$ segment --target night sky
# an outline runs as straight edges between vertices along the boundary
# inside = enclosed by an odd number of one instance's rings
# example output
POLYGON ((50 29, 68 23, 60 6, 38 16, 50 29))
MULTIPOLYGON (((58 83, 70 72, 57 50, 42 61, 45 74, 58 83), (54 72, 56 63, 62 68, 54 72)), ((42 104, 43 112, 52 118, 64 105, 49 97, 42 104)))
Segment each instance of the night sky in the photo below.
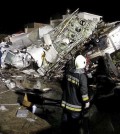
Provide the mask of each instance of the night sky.
POLYGON ((18 32, 22 30, 25 24, 33 22, 49 23, 50 17, 54 18, 57 17, 61 16, 61 15, 66 13, 66 9, 68 8, 72 11, 76 10, 78 7, 80 12, 87 12, 103 16, 103 20, 110 22, 113 21, 120 20, 120 5, 117 0, 105 1, 106 0, 53 0, 55 1, 49 0, 28 0, 30 1, 26 0, 22 1, 23 0, 18 0, 14 1, 10 0, 11 1, 7 1, 1 2, 0 13, 1 18, 0 21, 0 33, 13 33, 18 32))

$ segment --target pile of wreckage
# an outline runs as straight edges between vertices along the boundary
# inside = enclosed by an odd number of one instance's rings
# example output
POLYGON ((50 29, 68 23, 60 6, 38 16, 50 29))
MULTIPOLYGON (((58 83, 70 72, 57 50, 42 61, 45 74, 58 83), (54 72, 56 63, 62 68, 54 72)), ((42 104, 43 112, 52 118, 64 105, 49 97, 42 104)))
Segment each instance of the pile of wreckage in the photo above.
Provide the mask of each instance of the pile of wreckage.
MULTIPOLYGON (((12 88, 17 87, 22 87, 15 81, 30 78, 37 79, 36 83, 37 89, 41 89, 41 78, 47 80, 45 79, 58 78, 62 78, 66 62, 75 57, 76 54, 80 53, 87 57, 91 60, 95 58, 100 56, 104 56, 108 57, 109 65, 114 73, 116 77, 119 75, 117 70, 111 61, 110 54, 120 49, 120 26, 119 22, 105 23, 103 20, 102 16, 92 14, 83 12, 79 12, 79 8, 71 14, 66 15, 66 17, 60 24, 53 28, 51 25, 46 25, 41 28, 36 29, 29 33, 24 33, 17 35, 8 36, 8 40, 5 42, 1 42, 0 46, 1 48, 1 76, 4 82, 8 87, 12 88)), ((35 88, 34 86, 31 88, 35 88)))
MULTIPOLYGON (((59 87, 59 81, 55 80, 61 80, 63 76, 65 69, 66 63, 74 59, 77 54, 81 54, 85 56, 89 64, 86 66, 87 71, 91 102, 95 100, 94 102, 97 106, 110 111, 115 110, 115 106, 117 105, 120 100, 120 94, 119 65, 116 69, 116 67, 111 56, 114 53, 119 52, 120 46, 120 21, 109 23, 104 22, 102 16, 92 14, 84 12, 80 12, 78 9, 69 15, 68 13, 61 23, 55 27, 53 27, 50 25, 46 25, 40 28, 36 29, 31 32, 27 33, 15 34, 7 37, 5 42, 0 42, 0 49, 1 63, 0 75, 1 79, 10 90, 8 91, 15 91, 18 95, 19 93, 18 102, 24 106, 31 108, 33 113, 36 113, 36 109, 38 108, 39 113, 43 107, 39 107, 42 105, 60 106, 62 90, 59 87), (100 58, 99 57, 103 58, 100 64, 98 63, 100 58), (104 74, 108 72, 109 76, 104 74), (96 73, 98 70, 99 74, 96 73), (61 90, 56 90, 59 88, 61 90), (107 70, 104 69, 107 68, 107 70)), ((118 66, 119 61, 117 61, 118 66)), ((5 93, 6 91, 2 92, 5 93)), ((45 110, 41 111, 44 112, 45 110)))

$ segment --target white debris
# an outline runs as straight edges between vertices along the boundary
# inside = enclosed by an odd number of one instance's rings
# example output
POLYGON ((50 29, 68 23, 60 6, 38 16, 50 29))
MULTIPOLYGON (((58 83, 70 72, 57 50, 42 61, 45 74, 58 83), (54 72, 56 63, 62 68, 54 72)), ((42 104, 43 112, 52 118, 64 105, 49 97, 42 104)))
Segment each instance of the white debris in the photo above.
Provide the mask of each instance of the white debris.
POLYGON ((9 89, 12 89, 16 87, 16 84, 15 83, 8 79, 9 80, 4 81, 6 85, 9 89))
POLYGON ((53 30, 53 29, 50 25, 46 25, 48 26, 45 26, 41 28, 39 28, 39 38, 41 38, 46 34, 53 30))
POLYGON ((43 58, 45 51, 42 47, 37 48, 39 47, 33 46, 32 47, 28 47, 27 50, 27 51, 32 57, 35 61, 37 63, 38 67, 41 67, 42 63, 43 63, 44 57, 43 58))
POLYGON ((40 80, 37 80, 35 85, 32 87, 35 89, 41 89, 41 85, 40 80))
POLYGON ((36 105, 33 105, 32 108, 32 113, 35 113, 37 108, 36 105))
POLYGON ((32 69, 26 69, 28 70, 24 70, 20 71, 22 72, 29 75, 36 76, 38 77, 38 73, 34 70, 32 69))
POLYGON ((1 106, 0 107, 0 111, 8 111, 8 109, 3 105, 1 106))
POLYGON ((39 106, 38 108, 37 105, 34 104, 32 107, 32 113, 37 114, 43 113, 43 108, 39 106))
POLYGON ((35 122, 35 120, 31 118, 26 118, 27 121, 31 122, 35 122))
POLYGON ((24 118, 28 116, 28 110, 24 109, 26 110, 18 109, 17 114, 16 116, 20 118, 20 117, 24 118))
POLYGON ((45 88, 41 90, 45 91, 44 92, 51 90, 51 88, 45 88))

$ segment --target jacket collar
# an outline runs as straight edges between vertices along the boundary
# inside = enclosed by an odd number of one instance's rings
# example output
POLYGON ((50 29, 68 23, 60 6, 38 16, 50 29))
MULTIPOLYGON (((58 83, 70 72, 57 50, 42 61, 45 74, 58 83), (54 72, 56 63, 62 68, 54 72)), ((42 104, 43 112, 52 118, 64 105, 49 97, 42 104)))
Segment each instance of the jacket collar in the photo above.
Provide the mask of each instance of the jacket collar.
POLYGON ((83 69, 73 69, 69 72, 71 72, 82 74, 85 73, 85 70, 83 69))

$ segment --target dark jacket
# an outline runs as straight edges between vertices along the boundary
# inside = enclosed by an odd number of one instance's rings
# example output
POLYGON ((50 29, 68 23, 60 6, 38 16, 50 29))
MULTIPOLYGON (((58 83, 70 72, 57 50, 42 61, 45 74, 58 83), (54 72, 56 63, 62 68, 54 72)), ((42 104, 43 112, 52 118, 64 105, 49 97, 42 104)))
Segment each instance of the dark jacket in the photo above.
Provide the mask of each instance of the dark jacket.
POLYGON ((67 109, 72 111, 76 111, 78 112, 82 110, 82 102, 83 104, 88 101, 89 101, 88 92, 87 82, 87 78, 84 72, 85 71, 81 69, 77 70, 73 69, 72 70, 67 72, 67 75, 66 73, 63 79, 63 84, 62 89, 63 87, 63 93, 61 106, 67 109))

